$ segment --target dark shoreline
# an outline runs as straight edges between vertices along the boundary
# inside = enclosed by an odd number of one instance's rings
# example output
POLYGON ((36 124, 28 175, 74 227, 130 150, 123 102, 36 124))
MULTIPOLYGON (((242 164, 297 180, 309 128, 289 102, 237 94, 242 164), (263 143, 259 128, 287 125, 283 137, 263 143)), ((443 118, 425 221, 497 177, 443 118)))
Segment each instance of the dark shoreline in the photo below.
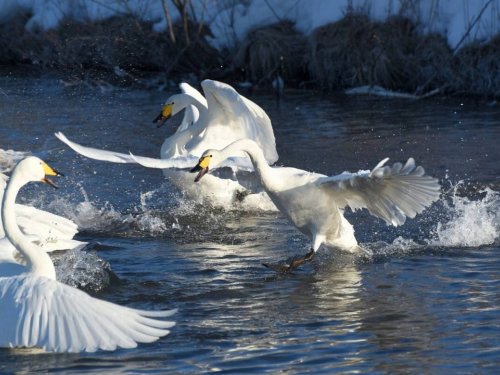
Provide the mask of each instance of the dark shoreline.
POLYGON ((305 88, 329 91, 339 91, 361 86, 379 86, 389 90, 411 94, 417 98, 432 95, 477 97, 497 101, 500 97, 500 33, 486 43, 477 42, 465 45, 454 51, 449 47, 445 38, 437 34, 421 34, 417 25, 404 17, 392 17, 383 22, 373 22, 364 15, 352 13, 337 22, 320 27, 306 37, 295 30, 293 23, 286 21, 251 31, 243 42, 231 50, 219 51, 210 46, 206 39, 210 32, 205 25, 189 24, 188 28, 177 25, 176 31, 179 36, 174 44, 166 33, 153 33, 151 24, 129 16, 117 17, 94 23, 65 22, 56 30, 31 33, 23 27, 29 15, 19 16, 9 23, 0 26, 0 66, 3 71, 10 68, 57 75, 70 85, 85 81, 97 85, 101 84, 117 86, 156 87, 171 86, 181 81, 196 83, 207 77, 232 83, 247 81, 252 88, 270 88, 279 76, 287 88, 305 88), (188 32, 189 38, 181 37, 188 32))

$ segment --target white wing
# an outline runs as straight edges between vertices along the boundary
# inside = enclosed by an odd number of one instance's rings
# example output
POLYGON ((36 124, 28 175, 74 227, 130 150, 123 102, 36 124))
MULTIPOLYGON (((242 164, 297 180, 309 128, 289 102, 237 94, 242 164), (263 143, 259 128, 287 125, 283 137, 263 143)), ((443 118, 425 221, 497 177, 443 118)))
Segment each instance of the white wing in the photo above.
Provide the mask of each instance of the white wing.
MULTIPOLYGON (((176 131, 178 133, 183 131, 196 122, 199 118, 199 111, 194 105, 190 105, 185 108, 184 117, 176 131)), ((207 107, 207 102, 204 96, 196 89, 187 83, 183 82, 179 86, 183 93, 192 97, 207 107)))
MULTIPOLYGON (((70 220, 46 211, 40 210, 34 207, 20 204, 16 204, 16 220, 22 232, 29 237, 29 240, 42 247, 44 251, 48 252, 58 250, 62 250, 71 249, 85 245, 87 243, 81 241, 73 240, 73 238, 78 232, 78 228, 76 224, 70 220)), ((0 173, 0 202, 2 198, 5 188, 5 184, 8 178, 4 175, 0 173)), ((5 236, 1 219, 0 220, 0 238, 5 236)))
POLYGON ((420 166, 416 166, 413 158, 409 158, 404 166, 400 163, 396 163, 391 167, 383 166, 388 159, 384 159, 371 172, 365 171, 354 174, 346 173, 336 176, 317 179, 318 186, 326 189, 332 199, 341 207, 349 206, 353 209, 367 208, 371 214, 378 217, 395 226, 404 224, 406 217, 413 218, 433 202, 439 199, 440 191, 440 186, 437 179, 425 175, 424 169, 420 166))
POLYGON ((150 312, 121 306, 92 297, 82 291, 47 278, 23 274, 18 276, 0 278, 0 347, 40 347, 47 351, 64 352, 93 352, 97 350, 113 350, 117 348, 134 348, 139 343, 148 343, 168 334, 169 330, 175 323, 163 319, 172 315, 176 310, 150 312))
MULTIPOLYGON (((164 159, 160 159, 138 156, 134 155, 130 152, 130 157, 138 164, 146 168, 159 169, 165 169, 169 168, 178 169, 191 169, 198 163, 199 159, 198 157, 190 155, 179 157, 164 159)), ((228 167, 234 170, 245 171, 254 171, 253 166, 250 160, 244 157, 231 157, 226 159, 212 169, 216 169, 228 167)))
POLYGON ((130 155, 111 151, 104 150, 83 146, 74 142, 70 141, 62 132, 58 132, 54 134, 57 138, 67 145, 76 152, 86 157, 93 159, 102 161, 106 161, 116 163, 134 163, 134 161, 130 159, 130 155))
POLYGON ((178 85, 183 93, 188 95, 192 97, 196 100, 203 104, 206 108, 207 106, 207 101, 205 97, 196 89, 187 83, 183 82, 178 85))
POLYGON ((189 156, 166 159, 159 159, 134 155, 132 153, 126 154, 122 154, 114 152, 85 147, 68 140, 61 132, 55 134, 57 137, 77 152, 87 157, 99 160, 120 163, 127 163, 138 164, 150 168, 162 169, 169 168, 177 168, 181 169, 188 168, 192 168, 198 160, 198 158, 193 156, 189 156))
POLYGON ((16 211, 17 223, 25 234, 32 235, 37 235, 41 237, 48 237, 50 236, 69 239, 74 237, 78 232, 78 226, 72 221, 68 219, 51 213, 46 211, 40 210, 34 207, 20 204, 16 204, 16 211))
MULTIPOLYGON (((269 164, 275 163, 278 159, 273 131, 271 121, 263 109, 256 104, 241 95, 233 88, 225 83, 209 80, 205 80, 201 83, 208 105, 208 109, 209 123, 216 123, 223 122, 220 125, 232 126, 234 131, 241 138, 248 138, 254 140, 262 149, 269 164)), ((229 143, 238 140, 232 138, 229 143)))
POLYGON ((187 155, 187 156, 171 158, 167 159, 159 159, 140 156, 137 156, 130 153, 129 157, 136 163, 147 168, 160 169, 170 168, 185 169, 194 167, 198 161, 198 157, 192 156, 187 155))

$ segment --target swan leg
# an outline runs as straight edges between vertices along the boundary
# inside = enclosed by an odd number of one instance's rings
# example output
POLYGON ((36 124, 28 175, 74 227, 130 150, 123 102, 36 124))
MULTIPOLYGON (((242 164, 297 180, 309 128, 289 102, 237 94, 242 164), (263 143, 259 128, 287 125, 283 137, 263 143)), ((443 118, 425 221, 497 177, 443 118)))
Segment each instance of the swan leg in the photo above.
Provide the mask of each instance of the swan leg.
POLYGON ((269 264, 263 263, 264 266, 273 270, 279 273, 285 274, 289 273, 296 268, 301 265, 312 260, 314 258, 315 252, 312 247, 309 252, 302 256, 297 258, 297 257, 292 260, 289 264, 284 263, 280 264, 269 264))

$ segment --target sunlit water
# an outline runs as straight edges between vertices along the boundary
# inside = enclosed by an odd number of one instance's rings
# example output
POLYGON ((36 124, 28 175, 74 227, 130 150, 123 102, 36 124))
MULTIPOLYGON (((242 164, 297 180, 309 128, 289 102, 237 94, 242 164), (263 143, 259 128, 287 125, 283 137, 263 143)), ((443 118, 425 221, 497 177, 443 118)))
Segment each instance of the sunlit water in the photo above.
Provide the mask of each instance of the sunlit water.
POLYGON ((443 198, 431 208, 399 228, 391 228, 364 212, 347 213, 363 246, 373 251, 373 257, 358 259, 323 248, 316 259, 288 276, 278 276, 261 265, 306 252, 309 242, 278 213, 230 211, 195 205, 168 184, 160 171, 94 161, 80 157, 53 137, 54 131, 63 131, 69 138, 86 145, 157 157, 163 140, 173 128, 156 129, 151 122, 169 93, 119 89, 109 91, 83 85, 67 87, 55 79, 0 77, 0 148, 38 154, 67 176, 58 180, 59 191, 44 185, 24 187, 19 200, 73 219, 82 228, 78 239, 91 243, 83 250, 55 254, 59 279, 115 303, 150 309, 179 308, 172 334, 150 345, 140 345, 137 349, 89 354, 41 354, 30 351, 0 350, 0 372, 46 371, 85 373, 198 373, 220 371, 235 373, 354 373, 494 373, 500 364, 500 195, 499 172, 500 108, 487 103, 454 99, 432 99, 424 101, 387 100, 370 97, 327 96, 310 92, 287 93, 278 106, 273 95, 251 96, 273 119, 280 159, 278 163, 329 174, 372 168, 384 157, 402 161, 412 156, 443 184, 443 198))

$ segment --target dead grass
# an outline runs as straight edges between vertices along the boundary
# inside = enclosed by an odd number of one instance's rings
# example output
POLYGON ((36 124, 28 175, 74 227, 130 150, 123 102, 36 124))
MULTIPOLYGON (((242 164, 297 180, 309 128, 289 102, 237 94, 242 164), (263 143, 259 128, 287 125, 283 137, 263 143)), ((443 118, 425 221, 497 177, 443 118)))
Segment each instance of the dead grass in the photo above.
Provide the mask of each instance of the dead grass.
POLYGON ((484 96, 484 95, 500 98, 500 35, 499 35, 486 44, 477 43, 466 46, 459 50, 453 59, 454 67, 456 74, 449 91, 460 94, 477 95, 484 96))
POLYGON ((167 33, 154 33, 150 24, 129 16, 110 19, 94 23, 65 22, 57 30, 31 33, 23 29, 29 15, 22 15, 0 27, 0 65, 30 64, 45 70, 61 72, 75 79, 93 77, 111 84, 135 84, 141 75, 152 72, 177 81, 189 75, 198 81, 207 77, 224 80, 248 80, 259 85, 269 82, 279 73, 289 87, 311 82, 317 87, 330 90, 336 90, 367 85, 378 85, 388 89, 421 95, 438 90, 444 94, 475 95, 500 98, 500 35, 489 42, 466 45, 455 53, 449 47, 445 38, 436 34, 422 35, 413 22, 403 17, 393 17, 382 23, 371 21, 366 15, 350 13, 340 21, 318 28, 307 39, 295 30, 293 23, 287 21, 253 30, 241 44, 232 51, 217 51, 209 45, 205 37, 211 32, 205 26, 188 22, 172 26, 174 33, 179 36, 174 44, 167 33), (188 31, 189 39, 181 36, 188 31))
POLYGON ((339 21, 317 29, 311 36, 308 63, 310 73, 320 86, 330 89, 338 89, 355 86, 370 85, 378 85, 389 89, 413 92, 425 89, 421 85, 431 88, 442 67, 442 53, 449 56, 450 52, 446 45, 446 41, 434 35, 420 37, 416 31, 416 27, 410 20, 400 17, 392 17, 383 23, 370 21, 366 15, 351 14, 339 21))
POLYGON ((237 48, 235 56, 233 61, 235 68, 244 72, 245 79, 254 83, 269 82, 279 73, 285 81, 290 82, 303 80, 306 75, 306 70, 304 66, 304 58, 306 50, 306 38, 295 30, 293 22, 288 21, 284 21, 272 25, 256 29, 250 32, 241 45, 237 48))
MULTIPOLYGON (((90 72, 100 76, 108 76, 107 81, 113 81, 114 76, 121 82, 144 72, 165 72, 169 74, 185 74, 195 71, 209 71, 218 67, 220 62, 218 52, 207 44, 203 36, 204 29, 196 24, 196 32, 202 30, 201 34, 194 34, 188 46, 181 40, 173 44, 166 34, 152 32, 152 25, 132 17, 117 17, 94 23, 65 22, 56 30, 32 33, 25 30, 23 26, 28 18, 24 16, 0 27, 0 64, 11 64, 22 63, 35 64, 44 69, 56 69, 74 76, 84 75, 90 72), (126 75, 116 75, 117 68, 126 72, 126 75)), ((180 25, 173 26, 181 29, 180 25)))

